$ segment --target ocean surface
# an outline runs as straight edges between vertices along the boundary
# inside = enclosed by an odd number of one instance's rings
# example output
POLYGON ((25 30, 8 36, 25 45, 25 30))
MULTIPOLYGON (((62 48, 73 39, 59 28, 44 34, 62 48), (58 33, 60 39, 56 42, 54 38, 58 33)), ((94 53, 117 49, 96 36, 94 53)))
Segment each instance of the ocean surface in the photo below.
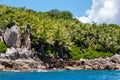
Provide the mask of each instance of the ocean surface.
POLYGON ((53 71, 37 72, 0 72, 0 80, 120 80, 120 71, 110 70, 80 70, 72 71, 68 71, 64 70, 66 71, 62 71, 58 70, 60 71, 53 71))

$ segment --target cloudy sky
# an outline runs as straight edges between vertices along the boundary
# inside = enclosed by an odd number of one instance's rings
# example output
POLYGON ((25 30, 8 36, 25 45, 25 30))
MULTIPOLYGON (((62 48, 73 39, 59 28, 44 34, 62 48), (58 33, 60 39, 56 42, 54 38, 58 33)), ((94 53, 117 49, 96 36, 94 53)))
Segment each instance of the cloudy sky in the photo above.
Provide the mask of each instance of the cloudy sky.
POLYGON ((79 20, 86 23, 91 23, 92 21, 100 23, 114 23, 120 25, 120 1, 118 0, 92 0, 92 3, 91 8, 86 10, 86 15, 88 16, 84 16, 78 17, 79 20))
POLYGON ((38 11, 48 11, 52 9, 65 10, 71 11, 73 13, 74 17, 75 17, 81 21, 82 22, 86 23, 90 23, 94 21, 94 22, 101 23, 114 23, 120 25, 120 19, 119 21, 120 15, 119 16, 120 12, 120 1, 118 0, 0 0, 0 4, 5 5, 7 5, 17 7, 25 7, 29 9, 32 9, 38 11))

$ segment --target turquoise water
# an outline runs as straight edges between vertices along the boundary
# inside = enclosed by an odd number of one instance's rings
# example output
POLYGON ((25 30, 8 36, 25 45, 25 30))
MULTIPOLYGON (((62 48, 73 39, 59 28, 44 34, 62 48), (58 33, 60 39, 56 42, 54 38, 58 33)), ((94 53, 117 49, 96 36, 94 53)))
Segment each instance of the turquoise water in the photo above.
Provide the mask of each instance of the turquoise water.
POLYGON ((120 71, 104 70, 98 70, 100 71, 94 70, 79 70, 77 71, 62 71, 46 72, 0 72, 0 80, 120 80, 120 71))

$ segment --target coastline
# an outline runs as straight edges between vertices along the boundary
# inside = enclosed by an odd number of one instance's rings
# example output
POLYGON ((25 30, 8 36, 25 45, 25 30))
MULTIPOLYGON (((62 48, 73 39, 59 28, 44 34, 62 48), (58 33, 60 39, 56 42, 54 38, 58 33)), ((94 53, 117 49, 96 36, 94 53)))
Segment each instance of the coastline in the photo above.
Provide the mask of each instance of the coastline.
POLYGON ((50 57, 48 58, 44 57, 49 60, 49 63, 48 63, 44 61, 42 60, 44 59, 37 58, 33 59, 35 58, 23 59, 17 59, 13 60, 7 59, 0 59, 0 71, 4 71, 17 72, 44 72, 58 70, 120 70, 120 63, 118 59, 119 59, 120 55, 117 54, 111 57, 112 58, 108 57, 103 59, 104 58, 90 59, 91 60, 80 59, 79 61, 75 61, 71 60, 65 61, 60 59, 50 58, 50 57))
MULTIPOLYGON (((54 55, 49 53, 51 53, 53 52, 49 52, 48 50, 49 54, 46 54, 44 52, 45 49, 42 48, 44 48, 44 44, 43 46, 42 44, 40 48, 41 52, 37 51, 35 53, 34 49, 33 52, 31 48, 30 34, 27 34, 27 29, 26 32, 23 37, 23 41, 19 39, 21 39, 21 37, 20 28, 17 26, 12 26, 11 28, 5 31, 5 33, 2 33, 2 30, 1 33, 1 34, 5 34, 3 35, 5 36, 1 35, 3 43, 2 41, 1 43, 3 46, 3 51, 5 47, 5 51, 1 52, 0 55, 0 70, 3 71, 21 71, 26 72, 30 71, 53 70, 61 69, 66 70, 120 70, 120 55, 118 54, 116 54, 111 57, 102 58, 90 59, 82 59, 75 61, 71 59, 73 58, 68 58, 64 59, 63 56, 63 48, 62 50, 60 46, 57 49, 59 53, 60 51, 59 55, 54 56, 54 55), (13 36, 17 35, 16 37, 12 38, 11 35, 13 36), (6 46, 6 44, 9 47, 8 49, 6 46)), ((99 53, 105 56, 104 53, 99 53)), ((74 49, 72 53, 77 53, 74 51, 74 49)), ((94 55, 92 54, 88 53, 91 55, 94 55)), ((72 55, 75 56, 77 55, 72 55)), ((94 53, 93 51, 92 53, 94 53)))

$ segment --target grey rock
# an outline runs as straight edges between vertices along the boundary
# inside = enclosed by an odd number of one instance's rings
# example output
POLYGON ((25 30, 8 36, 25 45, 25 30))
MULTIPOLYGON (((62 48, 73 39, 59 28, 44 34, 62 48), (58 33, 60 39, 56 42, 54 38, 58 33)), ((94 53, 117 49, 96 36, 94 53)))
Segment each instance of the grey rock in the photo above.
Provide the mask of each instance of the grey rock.
POLYGON ((1 58, 5 59, 6 55, 5 53, 1 53, 0 55, 0 59, 1 58))
POLYGON ((17 26, 12 26, 11 28, 6 30, 4 36, 4 40, 7 46, 17 48, 19 48, 21 44, 21 37, 20 39, 21 35, 21 31, 19 27, 17 26))
POLYGON ((2 65, 0 65, 0 70, 3 70, 4 68, 4 66, 2 65))
POLYGON ((3 41, 3 30, 0 29, 0 41, 3 41))
POLYGON ((87 64, 85 59, 80 58, 82 59, 79 60, 82 65, 86 65, 87 64))
POLYGON ((12 47, 11 49, 7 49, 6 53, 5 54, 6 58, 8 59, 15 60, 13 59, 18 59, 19 58, 19 54, 17 50, 16 49, 12 47))
POLYGON ((110 63, 106 63, 105 65, 105 69, 110 70, 112 70, 114 66, 109 62, 110 63))
POLYGON ((0 41, 3 41, 3 37, 1 35, 0 37, 0 41))
POLYGON ((19 58, 28 59, 28 58, 32 58, 33 56, 31 51, 30 51, 26 48, 23 49, 17 48, 17 50, 19 54, 19 58))
POLYGON ((115 69, 120 70, 120 64, 115 64, 115 69))
POLYGON ((3 30, 0 29, 0 36, 4 35, 3 34, 3 30))
POLYGON ((59 60, 63 62, 64 61, 61 57, 59 60))
POLYGON ((75 67, 68 66, 63 67, 67 70, 73 70, 74 68, 75 67))
POLYGON ((120 63, 120 55, 119 54, 115 54, 115 55, 111 57, 111 61, 115 63, 120 63))
POLYGON ((0 58, 13 60, 18 59, 29 59, 33 57, 34 56, 32 52, 25 48, 23 49, 20 48, 16 48, 16 49, 12 47, 13 48, 8 48, 6 52, 7 53, 4 53, 0 54, 0 58))
POLYGON ((49 57, 53 59, 54 59, 54 55, 52 54, 48 54, 49 57))
POLYGON ((29 51, 31 47, 30 34, 30 33, 28 29, 27 29, 24 34, 23 36, 22 43, 22 48, 27 48, 29 51))
POLYGON ((92 70, 92 67, 88 65, 86 65, 85 64, 84 69, 91 70, 92 70))

